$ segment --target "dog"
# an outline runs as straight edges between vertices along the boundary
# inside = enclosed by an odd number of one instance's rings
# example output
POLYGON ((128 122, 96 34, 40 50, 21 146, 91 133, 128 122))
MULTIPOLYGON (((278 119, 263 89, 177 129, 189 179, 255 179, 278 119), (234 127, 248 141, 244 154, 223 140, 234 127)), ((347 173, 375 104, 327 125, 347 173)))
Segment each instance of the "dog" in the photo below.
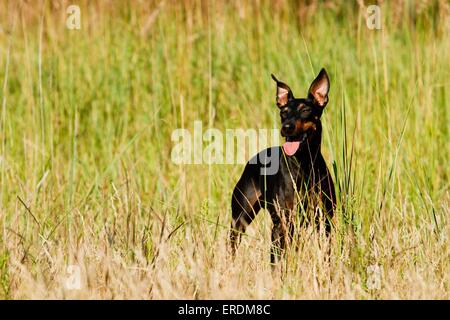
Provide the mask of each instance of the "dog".
POLYGON ((270 262, 273 264, 280 260, 287 244, 293 239, 294 231, 294 217, 298 214, 308 212, 307 208, 314 208, 312 218, 319 230, 321 220, 325 228, 325 233, 329 236, 331 229, 331 222, 335 209, 336 200, 333 180, 321 152, 322 125, 320 120, 324 109, 328 102, 328 95, 330 87, 330 81, 326 71, 323 67, 310 86, 307 97, 299 99, 295 98, 289 86, 279 80, 272 74, 272 78, 276 83, 276 103, 280 111, 281 123, 281 134, 287 141, 281 146, 269 148, 260 152, 247 163, 243 172, 233 191, 231 204, 232 214, 232 219, 229 237, 233 257, 238 247, 241 236, 257 215, 261 208, 266 208, 270 214, 273 224, 271 238, 270 262), (278 169, 275 173, 267 174, 265 168, 268 156, 278 161, 278 169), (322 202, 322 210, 317 209, 322 202))

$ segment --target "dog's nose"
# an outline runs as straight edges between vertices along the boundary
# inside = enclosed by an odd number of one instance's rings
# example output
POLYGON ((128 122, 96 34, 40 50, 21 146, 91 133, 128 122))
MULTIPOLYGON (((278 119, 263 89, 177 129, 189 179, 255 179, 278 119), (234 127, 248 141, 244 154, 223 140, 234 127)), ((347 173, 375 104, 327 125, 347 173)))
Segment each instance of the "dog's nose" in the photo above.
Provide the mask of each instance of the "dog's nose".
POLYGON ((282 133, 286 135, 288 135, 292 133, 294 131, 295 127, 293 123, 287 123, 282 125, 282 133))

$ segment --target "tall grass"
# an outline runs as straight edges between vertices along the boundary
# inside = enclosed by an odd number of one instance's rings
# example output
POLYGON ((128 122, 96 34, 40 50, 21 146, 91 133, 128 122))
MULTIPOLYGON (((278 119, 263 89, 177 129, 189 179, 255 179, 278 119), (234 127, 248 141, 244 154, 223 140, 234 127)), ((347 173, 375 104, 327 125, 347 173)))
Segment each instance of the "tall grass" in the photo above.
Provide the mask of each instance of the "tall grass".
POLYGON ((366 10, 362 2, 276 1, 235 2, 205 1, 119 2, 105 1, 80 1, 82 30, 68 30, 65 23, 68 1, 3 1, 0 5, 0 111, 0 298, 359 298, 450 298, 449 214, 450 210, 449 179, 449 7, 446 1, 405 1, 381 3, 382 30, 369 30, 365 23, 366 10), (270 217, 262 211, 245 236, 234 263, 227 255, 226 241, 230 217, 230 197, 243 165, 176 165, 171 162, 171 131, 181 127, 192 130, 193 120, 201 120, 205 128, 271 128, 279 126, 270 72, 291 85, 295 95, 304 96, 312 79, 322 66, 328 70, 331 80, 330 101, 323 116, 323 153, 334 175, 339 202, 330 250, 312 227, 299 230, 299 250, 289 249, 282 267, 273 271, 269 263, 270 217), (81 267, 81 288, 73 291, 65 287, 69 264, 81 267), (381 288, 372 289, 368 286, 369 266, 380 266, 381 288))

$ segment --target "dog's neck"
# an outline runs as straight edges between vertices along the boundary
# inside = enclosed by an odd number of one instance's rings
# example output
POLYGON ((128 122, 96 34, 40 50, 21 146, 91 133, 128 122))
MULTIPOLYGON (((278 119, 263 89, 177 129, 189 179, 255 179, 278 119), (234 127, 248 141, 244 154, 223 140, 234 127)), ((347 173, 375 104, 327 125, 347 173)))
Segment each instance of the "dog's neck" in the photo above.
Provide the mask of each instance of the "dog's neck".
POLYGON ((300 149, 295 155, 298 160, 303 162, 305 161, 311 163, 311 160, 317 158, 321 151, 321 145, 322 127, 320 121, 316 124, 316 130, 313 135, 304 142, 300 149))

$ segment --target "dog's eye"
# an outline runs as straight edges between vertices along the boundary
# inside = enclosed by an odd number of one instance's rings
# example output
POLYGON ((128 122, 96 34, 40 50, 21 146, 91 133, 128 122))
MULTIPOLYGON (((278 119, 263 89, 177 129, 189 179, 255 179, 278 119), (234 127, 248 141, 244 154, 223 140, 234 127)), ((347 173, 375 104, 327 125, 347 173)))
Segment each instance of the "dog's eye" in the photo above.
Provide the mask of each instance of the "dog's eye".
POLYGON ((300 117, 304 119, 309 117, 311 114, 311 109, 309 108, 302 108, 300 111, 300 117))

